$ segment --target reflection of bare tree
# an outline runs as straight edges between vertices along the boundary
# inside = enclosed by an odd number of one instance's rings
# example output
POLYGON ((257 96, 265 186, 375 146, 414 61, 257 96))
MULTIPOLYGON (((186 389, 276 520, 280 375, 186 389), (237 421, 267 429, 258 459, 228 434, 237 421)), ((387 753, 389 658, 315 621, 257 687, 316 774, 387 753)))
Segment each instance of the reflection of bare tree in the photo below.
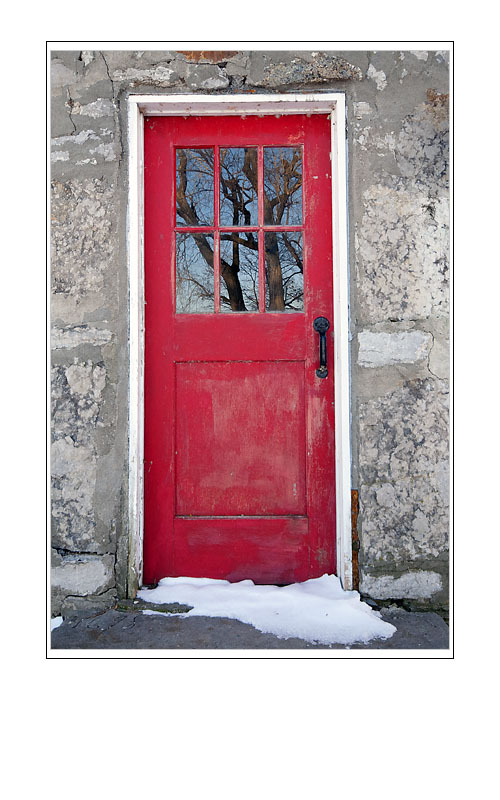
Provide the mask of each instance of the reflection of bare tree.
MULTIPOLYGON (((245 309, 249 311, 258 311, 259 305, 258 276, 259 269, 258 262, 258 252, 257 247, 249 247, 241 242, 237 234, 229 234, 221 233, 221 271, 227 290, 228 286, 224 270, 224 264, 230 264, 237 269, 237 279, 241 288, 245 309)), ((225 291, 222 285, 221 290, 221 310, 234 311, 229 290, 225 291)), ((242 238, 245 242, 249 240, 242 238)), ((257 239, 254 244, 257 245, 257 239)))
POLYGON ((303 310, 303 265, 302 234, 298 232, 284 232, 276 233, 266 232, 265 237, 266 269, 266 307, 270 310, 303 310))
POLYGON ((177 154, 177 181, 176 192, 177 214, 188 226, 199 226, 208 225, 213 222, 213 150, 188 150, 178 149, 177 154))
POLYGON ((220 151, 222 205, 221 210, 221 224, 234 225, 257 225, 257 152, 255 148, 227 148, 220 151))
MULTIPOLYGON (((266 148, 264 164, 264 220, 266 225, 280 225, 293 223, 294 197, 302 185, 300 150, 296 150, 276 148, 266 148)), ((276 234, 270 233, 265 236, 266 245, 265 249, 267 290, 269 295, 268 306, 269 310, 284 310, 287 304, 283 274, 283 257, 285 250, 279 246, 281 237, 276 234)), ((302 261, 300 257, 300 272, 302 272, 302 261)))
POLYGON ((179 313, 196 312, 213 312, 213 235, 200 236, 197 242, 194 235, 184 234, 176 234, 176 308, 179 313), (204 253, 207 260, 200 258, 200 252, 204 253))
MULTIPOLYGON (((264 224, 269 225, 301 224, 300 192, 302 183, 300 150, 292 148, 264 148, 264 224)), ((221 224, 228 226, 256 225, 257 189, 257 148, 227 148, 220 151, 221 224)), ((257 235, 251 231, 221 232, 221 273, 228 295, 221 292, 221 301, 234 311, 253 310, 258 307, 258 246, 257 235)), ((213 223, 213 150, 177 150, 177 186, 176 199, 178 220, 189 226, 196 227, 213 223)), ((302 281, 293 280, 303 272, 300 235, 267 233, 265 237, 266 289, 269 310, 297 309, 302 297, 302 281)), ((194 233, 193 239, 206 264, 213 270, 213 241, 206 234, 194 233)), ((209 287, 204 286, 198 289, 205 294, 209 287)))

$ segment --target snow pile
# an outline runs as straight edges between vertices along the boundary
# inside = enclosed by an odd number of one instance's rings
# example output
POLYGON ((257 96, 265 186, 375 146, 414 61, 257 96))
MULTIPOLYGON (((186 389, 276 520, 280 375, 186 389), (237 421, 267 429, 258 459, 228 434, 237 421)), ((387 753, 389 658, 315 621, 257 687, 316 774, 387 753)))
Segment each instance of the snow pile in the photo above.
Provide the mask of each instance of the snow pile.
POLYGON ((60 626, 63 622, 63 617, 61 616, 56 616, 58 617, 51 618, 51 632, 60 626))
MULTIPOLYGON (((343 590, 337 576, 325 574, 321 577, 282 587, 270 585, 255 585, 250 579, 235 583, 224 580, 182 577, 162 579, 154 590, 142 589, 137 595, 146 602, 161 603, 179 602, 193 606, 192 611, 179 616, 195 616, 222 617, 240 620, 265 633, 270 633, 282 638, 298 637, 309 642, 325 644, 352 644, 356 642, 365 643, 374 638, 390 638, 396 630, 394 626, 382 620, 377 612, 361 601, 358 592, 343 590)), ((144 611, 151 614, 162 612, 144 611)))

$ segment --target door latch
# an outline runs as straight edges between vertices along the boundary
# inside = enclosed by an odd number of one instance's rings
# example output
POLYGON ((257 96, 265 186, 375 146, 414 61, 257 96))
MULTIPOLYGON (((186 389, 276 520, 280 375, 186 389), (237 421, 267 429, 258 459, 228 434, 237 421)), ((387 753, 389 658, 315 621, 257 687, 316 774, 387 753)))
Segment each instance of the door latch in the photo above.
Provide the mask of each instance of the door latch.
POLYGON ((320 363, 319 367, 316 371, 316 375, 320 378, 326 378, 328 374, 327 363, 327 347, 326 332, 329 328, 330 324, 327 318, 322 316, 320 316, 314 319, 313 326, 314 330, 319 333, 319 357, 320 363))

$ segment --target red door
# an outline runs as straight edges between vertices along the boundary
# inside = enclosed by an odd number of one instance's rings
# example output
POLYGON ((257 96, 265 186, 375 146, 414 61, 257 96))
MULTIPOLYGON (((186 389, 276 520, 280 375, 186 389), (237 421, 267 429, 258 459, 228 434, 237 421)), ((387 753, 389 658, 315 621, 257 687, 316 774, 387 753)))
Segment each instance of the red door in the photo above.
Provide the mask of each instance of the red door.
POLYGON ((332 235, 330 132, 326 115, 277 117, 152 117, 145 120, 145 253, 146 275, 145 477, 144 581, 149 584, 167 576, 205 577, 282 584, 335 572, 335 529, 332 235), (326 334, 313 328, 315 318, 326 317, 331 324, 326 334), (328 362, 320 370, 320 342, 322 359, 328 362))

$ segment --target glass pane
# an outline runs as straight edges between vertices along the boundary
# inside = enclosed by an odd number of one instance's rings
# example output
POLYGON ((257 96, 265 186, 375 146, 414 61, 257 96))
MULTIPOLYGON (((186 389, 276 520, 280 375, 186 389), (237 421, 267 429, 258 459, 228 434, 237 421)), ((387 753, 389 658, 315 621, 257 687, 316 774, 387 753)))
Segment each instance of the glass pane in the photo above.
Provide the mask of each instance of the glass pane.
POLYGON ((221 210, 221 225, 228 226, 257 225, 257 148, 220 148, 220 188, 221 210))
POLYGON ((257 234, 240 232, 221 233, 221 312, 242 311, 258 311, 259 306, 258 293, 258 247, 257 234))
POLYGON ((300 148, 286 147, 264 147, 264 225, 302 225, 302 156, 300 148))
POLYGON ((176 224, 194 226, 213 225, 213 209, 214 205, 213 194, 214 181, 213 176, 213 149, 177 149, 176 154, 176 173, 177 177, 176 190, 176 224))
POLYGON ((214 312, 213 234, 176 234, 176 313, 191 313, 214 312))
POLYGON ((298 232, 278 233, 266 232, 265 237, 266 311, 303 311, 304 306, 303 299, 304 290, 303 277, 303 256, 302 233, 298 232))

